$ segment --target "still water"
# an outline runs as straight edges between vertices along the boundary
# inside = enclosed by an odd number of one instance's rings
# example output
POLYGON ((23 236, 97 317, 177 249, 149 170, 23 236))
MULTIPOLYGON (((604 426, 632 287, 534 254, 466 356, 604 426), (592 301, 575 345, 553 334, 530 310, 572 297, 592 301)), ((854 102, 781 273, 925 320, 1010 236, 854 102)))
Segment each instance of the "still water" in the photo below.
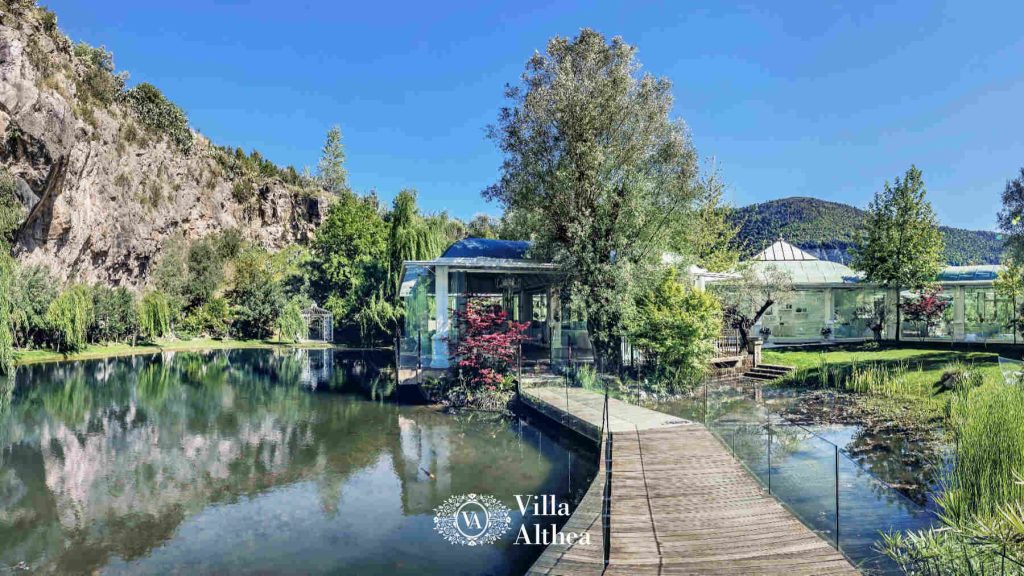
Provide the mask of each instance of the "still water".
POLYGON ((540 546, 514 546, 511 533, 494 545, 469 547, 449 544, 433 531, 433 510, 452 494, 491 493, 513 510, 513 531, 521 525, 515 494, 552 494, 575 505, 595 473, 596 455, 592 449, 539 423, 475 414, 451 416, 423 406, 404 405, 390 400, 394 386, 375 371, 373 358, 323 351, 250 350, 171 354, 23 367, 0 399, 0 573, 109 574, 522 574, 542 551, 540 546))
POLYGON ((898 566, 878 550, 885 533, 924 530, 937 525, 936 509, 931 493, 919 493, 915 499, 895 488, 911 476, 930 487, 938 483, 932 476, 937 467, 905 467, 905 453, 916 449, 899 436, 871 437, 857 426, 799 426, 769 414, 765 401, 772 391, 750 386, 710 386, 707 401, 702 395, 665 402, 655 407, 659 410, 706 424, 744 465, 785 506, 806 525, 842 551, 850 561, 866 573, 876 575, 902 575, 898 566), (873 451, 858 449, 862 443, 871 443, 873 451))

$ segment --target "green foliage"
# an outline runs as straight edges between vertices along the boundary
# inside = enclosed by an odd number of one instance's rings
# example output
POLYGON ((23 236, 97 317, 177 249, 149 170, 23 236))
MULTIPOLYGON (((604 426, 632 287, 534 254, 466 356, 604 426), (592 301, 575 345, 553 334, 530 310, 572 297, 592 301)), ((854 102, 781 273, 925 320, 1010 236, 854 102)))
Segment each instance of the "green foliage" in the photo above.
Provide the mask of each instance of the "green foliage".
POLYGON ((939 501, 945 514, 955 524, 960 524, 972 515, 987 517, 997 516, 1004 505, 1024 501, 1024 484, 1018 481, 1017 475, 1024 473, 1024 405, 1024 388, 1002 384, 991 384, 980 387, 968 387, 952 397, 950 421, 956 441, 957 454, 944 491, 939 501))
POLYGON ((685 389, 698 383, 705 374, 710 361, 714 354, 714 342, 721 332, 722 320, 722 310, 720 302, 709 292, 686 288, 673 269, 669 269, 656 284, 642 292, 637 307, 637 317, 631 338, 634 344, 653 360, 666 384, 677 390, 685 389))
POLYGON ((93 319, 88 332, 90 342, 126 342, 132 340, 139 330, 138 308, 133 293, 124 287, 114 288, 103 286, 96 286, 92 288, 93 307, 93 319))
POLYGON ((485 214, 477 214, 466 224, 466 233, 468 237, 494 239, 498 238, 500 222, 485 214))
POLYGON ((998 277, 994 283, 994 287, 998 295, 1011 301, 1012 312, 1013 316, 1009 323, 1013 330, 1014 343, 1016 343, 1017 333, 1024 328, 1024 316, 1021 305, 1024 301, 1024 266, 1015 254, 1010 254, 1006 260, 1004 267, 998 273, 998 277))
POLYGON ((775 305, 781 305, 792 299, 795 294, 792 277, 788 272, 770 264, 763 267, 756 267, 747 264, 739 269, 739 279, 713 284, 711 289, 722 301, 726 323, 739 332, 742 346, 746 346, 749 340, 749 331, 761 318, 768 309, 775 305))
POLYGON ((229 334, 232 318, 228 302, 225 298, 214 296, 200 306, 191 310, 182 321, 182 330, 197 335, 207 335, 213 338, 225 338, 229 334))
POLYGON ((338 195, 348 191, 347 172, 344 167, 345 155, 340 127, 336 125, 329 130, 322 150, 322 154, 317 166, 317 179, 320 185, 328 192, 338 195))
POLYGON ((739 228, 731 219, 732 209, 723 202, 724 185, 717 172, 713 170, 700 179, 699 194, 689 217, 684 219, 670 245, 674 252, 689 257, 700 266, 711 271, 733 271, 739 261, 740 252, 736 245, 736 238, 739 228))
POLYGON ((77 94, 84 103, 95 102, 105 105, 109 105, 122 95, 127 77, 125 73, 115 74, 114 69, 113 54, 102 47, 94 47, 80 41, 74 47, 74 55, 82 65, 81 70, 76 79, 77 94))
POLYGON ((25 215, 25 210, 17 198, 14 179, 5 168, 0 167, 0 248, 6 253, 13 244, 15 234, 19 228, 25 215))
POLYGON ((45 316, 45 320, 52 337, 55 349, 62 352, 74 352, 83 349, 87 342, 87 331, 93 320, 93 303, 91 291, 87 285, 77 284, 65 289, 50 305, 45 316))
POLYGON ((407 189, 401 191, 395 198, 389 215, 387 247, 388 269, 388 286, 386 294, 388 300, 395 300, 401 281, 401 269, 404 261, 427 260, 438 257, 453 240, 449 233, 450 220, 445 216, 423 218, 416 205, 416 191, 407 189))
POLYGON ((140 333, 143 337, 152 342, 171 333, 171 308, 168 296, 158 290, 154 290, 145 294, 139 303, 138 317, 140 333))
MULTIPOLYGON (((746 257, 754 254, 781 238, 822 259, 846 263, 850 261, 858 230, 863 228, 867 216, 864 211, 849 205, 812 198, 792 197, 752 205, 736 209, 730 216, 730 221, 739 228, 735 245, 746 257)), ((968 230, 943 226, 939 228, 944 240, 944 261, 950 265, 999 264, 1004 242, 993 232, 968 230)))
POLYGON ((302 315, 302 305, 300 301, 296 299, 292 299, 285 305, 277 319, 276 326, 279 340, 283 341, 288 340, 295 342, 299 341, 305 337, 308 328, 302 315))
POLYGON ((1004 568, 1009 567, 1016 573, 1015 565, 1003 557, 1024 559, 1024 429, 1024 390, 1020 386, 990 383, 980 386, 964 386, 954 389, 951 399, 949 422, 955 438, 956 456, 943 481, 944 491, 939 497, 941 528, 904 534, 892 533, 886 536, 882 550, 901 565, 907 573, 921 573, 922 558, 931 558, 931 565, 940 566, 956 574, 1002 574, 1004 568))
POLYGON ((189 243, 181 233, 173 233, 164 243, 161 248, 160 255, 153 269, 151 280, 156 289, 167 298, 172 318, 177 318, 187 305, 189 298, 189 243))
MULTIPOLYGON (((899 290, 910 287, 919 289, 932 282, 942 267, 943 239, 937 228, 935 215, 926 197, 921 172, 912 165, 902 179, 897 178, 893 185, 886 183, 883 191, 876 194, 869 207, 864 231, 858 238, 852 266, 865 273, 867 281, 899 290)), ((896 336, 900 338, 902 302, 897 302, 896 336)))
POLYGON ((13 370, 14 352, 14 338, 11 318, 12 306, 12 280, 15 263, 4 250, 0 255, 0 374, 7 374, 13 370))
POLYGON ((228 297, 233 309, 234 322, 233 328, 238 337, 263 339, 269 337, 272 333, 280 313, 285 304, 285 296, 281 282, 276 275, 271 255, 261 248, 250 248, 241 253, 235 263, 234 285, 228 293, 228 297))
POLYGON ((1015 178, 1008 180, 1002 193, 1002 208, 998 215, 998 220, 1001 230, 1007 234, 1006 246, 1007 252, 1017 260, 1024 262, 1024 167, 1021 167, 1015 178))
POLYGON ((294 185, 305 188, 312 185, 311 179, 298 174, 292 166, 283 169, 264 157, 257 150, 252 150, 248 155, 240 148, 221 147, 215 148, 214 157, 229 177, 235 181, 233 185, 233 194, 237 200, 243 204, 255 197, 255 190, 259 179, 277 178, 286 184, 294 185))
POLYGON ((177 148, 183 152, 187 152, 191 150, 194 138, 185 113, 176 105, 167 99, 158 88, 148 83, 141 83, 124 93, 124 100, 142 124, 153 132, 166 135, 177 148))
POLYGON ((189 307, 197 307, 208 301, 224 280, 224 258, 218 248, 218 237, 210 236, 193 243, 188 249, 187 264, 188 274, 184 294, 189 307))
POLYGON ((668 246, 697 194, 697 157, 684 124, 669 117, 672 107, 671 84, 665 79, 639 74, 635 48, 614 37, 610 42, 593 30, 583 29, 575 39, 556 37, 550 40, 545 54, 537 53, 528 62, 520 85, 506 90, 510 105, 501 111, 497 124, 488 131, 505 155, 500 180, 484 193, 536 226, 536 255, 553 259, 563 270, 573 307, 587 312, 588 330, 599 355, 614 362, 626 312, 622 305, 633 300, 632 268, 654 262, 668 246))
POLYGON ((50 274, 48 269, 40 265, 16 265, 12 273, 11 284, 11 298, 12 304, 11 321, 16 345, 26 347, 36 344, 42 344, 46 339, 47 326, 45 316, 49 307, 58 295, 60 282, 50 274))
POLYGON ((345 190, 330 208, 312 243, 311 271, 314 293, 334 315, 336 326, 341 329, 357 330, 360 324, 357 316, 369 303, 386 278, 388 227, 383 220, 376 196, 361 197, 345 190))

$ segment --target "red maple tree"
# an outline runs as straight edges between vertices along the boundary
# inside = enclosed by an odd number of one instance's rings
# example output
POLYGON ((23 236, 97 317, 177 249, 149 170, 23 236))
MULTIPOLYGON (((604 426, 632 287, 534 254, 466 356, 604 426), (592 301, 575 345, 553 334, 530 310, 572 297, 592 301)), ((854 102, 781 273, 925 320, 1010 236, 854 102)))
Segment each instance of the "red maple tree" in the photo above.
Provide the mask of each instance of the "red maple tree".
POLYGON ((902 308, 907 319, 914 321, 921 321, 925 322, 926 335, 931 332, 931 328, 937 325, 950 304, 949 300, 942 298, 942 286, 930 286, 921 291, 916 299, 903 304, 902 308))
POLYGON ((524 340, 529 323, 512 321, 508 313, 490 299, 474 295, 467 297, 465 309, 455 311, 454 319, 459 329, 459 339, 451 354, 454 361, 452 365, 471 386, 495 389, 503 380, 504 375, 515 360, 519 344, 524 340))

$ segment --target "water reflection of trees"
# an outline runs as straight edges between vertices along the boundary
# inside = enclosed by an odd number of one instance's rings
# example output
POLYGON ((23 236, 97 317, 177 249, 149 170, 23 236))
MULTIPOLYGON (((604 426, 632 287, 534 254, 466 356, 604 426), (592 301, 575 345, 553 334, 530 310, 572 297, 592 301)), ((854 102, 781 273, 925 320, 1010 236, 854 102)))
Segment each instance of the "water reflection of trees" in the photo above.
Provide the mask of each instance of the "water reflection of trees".
POLYGON ((353 471, 371 464, 387 449, 388 430, 396 428, 396 414, 389 410, 367 410, 367 403, 320 402, 300 387, 278 384, 297 375, 295 357, 260 354, 230 363, 230 353, 179 354, 94 363, 90 362, 37 366, 19 370, 15 395, 0 423, 1 457, 5 473, 0 531, 0 561, 10 565, 35 554, 51 557, 50 569, 62 572, 102 566, 111 553, 130 559, 146 553, 171 535, 182 519, 212 502, 229 501, 279 485, 315 477, 334 479, 322 490, 324 510, 336 505, 340 483, 353 471), (67 561, 78 567, 68 571, 67 561))
POLYGON ((183 521, 213 503, 231 503, 281 485, 314 481, 321 509, 328 515, 336 514, 342 488, 353 473, 372 467, 387 455, 402 486, 403 508, 407 514, 426 514, 451 493, 482 491, 511 496, 527 484, 555 492, 565 491, 561 458, 573 454, 542 438, 524 444, 508 422, 471 416, 455 418, 427 409, 357 401, 337 391, 368 388, 376 399, 389 394, 383 379, 359 384, 360 375, 377 375, 365 365, 338 363, 329 382, 314 393, 300 382, 307 356, 260 351, 167 354, 102 361, 39 365, 19 369, 5 409, 0 410, 0 564, 12 565, 24 559, 41 572, 91 572, 105 566, 113 555, 126 560, 143 557, 173 537, 183 521))

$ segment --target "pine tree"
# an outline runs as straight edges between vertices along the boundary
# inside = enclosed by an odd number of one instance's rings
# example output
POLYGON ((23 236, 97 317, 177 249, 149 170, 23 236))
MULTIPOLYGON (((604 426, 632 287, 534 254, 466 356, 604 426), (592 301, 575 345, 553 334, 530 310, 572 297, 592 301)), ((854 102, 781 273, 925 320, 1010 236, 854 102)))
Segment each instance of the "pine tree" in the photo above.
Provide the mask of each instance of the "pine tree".
POLYGON ((937 220, 930 203, 925 197, 925 189, 921 171, 912 165, 902 179, 897 178, 893 184, 886 183, 882 192, 876 193, 868 209, 864 231, 858 235, 852 263, 853 267, 864 272, 867 281, 896 290, 896 341, 900 339, 902 306, 900 293, 903 288, 921 289, 934 280, 943 265, 944 242, 937 226, 937 220))
POLYGON ((322 154, 317 166, 317 175, 320 185, 329 192, 336 195, 348 190, 347 172, 344 167, 345 155, 340 127, 335 125, 328 132, 326 141, 322 150, 322 154))

